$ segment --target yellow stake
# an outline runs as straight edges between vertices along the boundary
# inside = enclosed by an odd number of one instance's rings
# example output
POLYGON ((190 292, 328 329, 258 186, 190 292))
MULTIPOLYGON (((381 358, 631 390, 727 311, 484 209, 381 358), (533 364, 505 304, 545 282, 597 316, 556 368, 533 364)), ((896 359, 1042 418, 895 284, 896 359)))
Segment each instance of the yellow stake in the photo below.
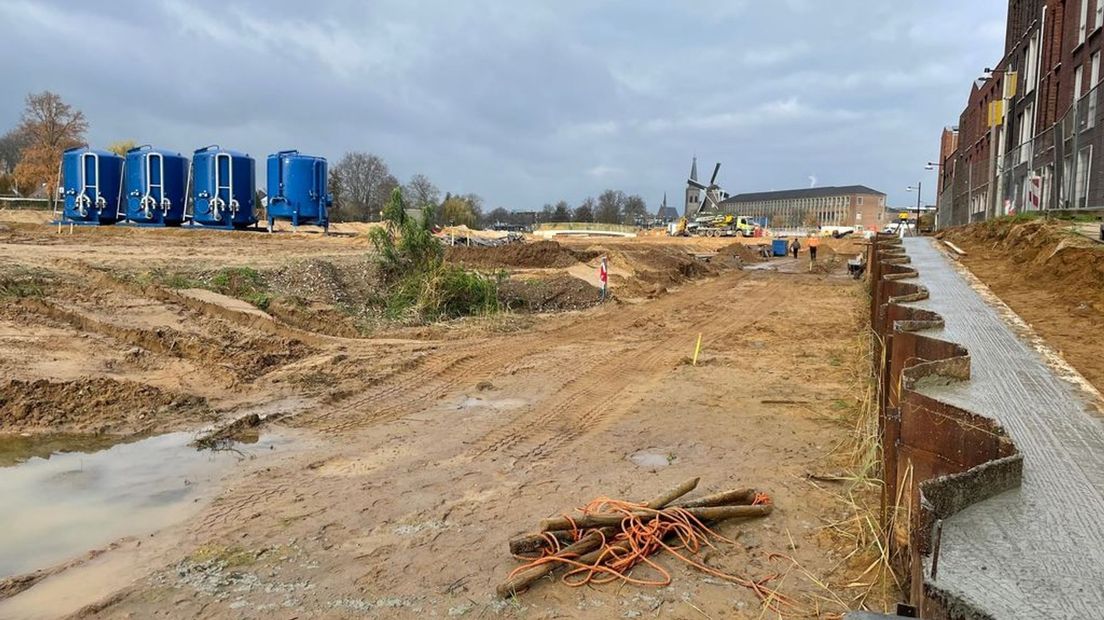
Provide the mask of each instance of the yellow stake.
POLYGON ((702 340, 702 333, 699 334, 694 352, 692 365, 696 367, 698 357, 700 352, 702 340))

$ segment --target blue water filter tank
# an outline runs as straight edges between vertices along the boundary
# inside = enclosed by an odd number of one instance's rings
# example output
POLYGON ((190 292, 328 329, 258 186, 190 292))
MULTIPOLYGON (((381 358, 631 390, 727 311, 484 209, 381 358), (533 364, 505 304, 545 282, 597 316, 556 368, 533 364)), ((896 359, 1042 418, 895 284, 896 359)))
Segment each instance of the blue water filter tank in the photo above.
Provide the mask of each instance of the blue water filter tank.
POLYGON ((246 153, 223 149, 216 144, 195 151, 192 160, 192 223, 205 226, 232 228, 242 228, 250 226, 258 221, 255 214, 256 171, 255 160, 246 153))
POLYGON ((188 160, 182 154, 145 145, 129 150, 126 155, 124 188, 126 220, 135 224, 148 225, 175 226, 182 223, 184 219, 188 176, 188 160))
POLYGON ((83 146, 66 150, 62 156, 59 198, 62 202, 61 221, 68 223, 91 224, 113 224, 119 219, 120 198, 123 176, 124 158, 110 152, 83 146))
POLYGON ((268 198, 267 211, 268 225, 270 230, 275 219, 290 220, 295 227, 301 224, 313 224, 328 228, 328 209, 332 204, 332 197, 327 190, 327 162, 325 158, 303 155, 294 149, 269 155, 267 161, 267 190, 268 198))

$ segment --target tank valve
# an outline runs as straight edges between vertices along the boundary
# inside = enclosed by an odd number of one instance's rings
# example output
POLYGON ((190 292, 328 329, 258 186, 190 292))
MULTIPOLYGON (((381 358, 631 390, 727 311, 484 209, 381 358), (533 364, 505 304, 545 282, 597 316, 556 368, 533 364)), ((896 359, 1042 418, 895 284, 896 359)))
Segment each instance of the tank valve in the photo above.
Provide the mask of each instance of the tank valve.
POLYGON ((156 200, 151 196, 147 195, 142 198, 140 204, 143 210, 143 215, 148 219, 151 215, 151 211, 156 208, 157 204, 156 200))

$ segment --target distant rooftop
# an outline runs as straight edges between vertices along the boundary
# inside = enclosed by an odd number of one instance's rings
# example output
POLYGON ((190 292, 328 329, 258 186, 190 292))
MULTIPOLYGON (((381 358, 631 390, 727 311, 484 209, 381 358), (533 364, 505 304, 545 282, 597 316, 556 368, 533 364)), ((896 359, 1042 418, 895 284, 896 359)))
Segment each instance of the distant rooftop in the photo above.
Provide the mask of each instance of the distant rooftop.
POLYGON ((732 196, 723 201, 723 204, 732 203, 754 202, 797 199, 857 195, 855 194, 870 195, 886 195, 881 192, 862 185, 851 185, 853 186, 827 187, 821 187, 802 189, 740 194, 732 196))

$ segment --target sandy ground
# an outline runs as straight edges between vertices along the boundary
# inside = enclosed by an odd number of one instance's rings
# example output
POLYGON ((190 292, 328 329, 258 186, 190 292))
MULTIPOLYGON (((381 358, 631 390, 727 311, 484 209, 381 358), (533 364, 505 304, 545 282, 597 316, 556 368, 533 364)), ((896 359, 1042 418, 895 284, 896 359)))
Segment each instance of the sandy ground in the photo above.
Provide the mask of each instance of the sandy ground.
POLYGON ((236 476, 197 513, 142 544, 123 543, 5 600, 0 587, 0 616, 51 617, 79 610, 80 617, 242 617, 246 618, 471 616, 551 617, 762 617, 761 602, 752 592, 661 558, 675 582, 663 589, 610 586, 574 589, 549 581, 510 601, 496 601, 493 588, 515 566, 505 542, 538 522, 603 494, 639 500, 688 477, 702 476, 702 492, 747 485, 769 492, 778 508, 768 519, 718 528, 739 541, 707 552, 707 563, 720 570, 762 580, 799 602, 792 614, 814 617, 843 612, 866 587, 849 587, 870 563, 869 556, 846 559, 854 545, 829 526, 857 519, 843 485, 811 481, 809 474, 840 474, 862 385, 864 292, 837 264, 810 273, 803 258, 742 271, 724 265, 688 268, 685 255, 721 249, 732 240, 573 240, 565 246, 583 254, 568 267, 516 269, 522 274, 593 274, 595 253, 615 254, 613 274, 634 294, 589 310, 467 321, 356 338, 286 320, 208 291, 174 289, 132 276, 155 269, 236 265, 275 269, 306 259, 361 261, 369 245, 363 237, 125 229, 85 229, 59 235, 26 222, 0 230, 0 261, 24 283, 0 304, 0 370, 11 379, 0 399, 23 398, 27 420, 5 422, 26 433, 56 430, 144 433, 186 428, 256 412, 281 416, 263 431, 297 436, 305 448, 260 460, 236 476), (76 421, 61 416, 90 380, 118 396, 76 421), (698 366, 687 363, 699 334, 703 344, 698 366), (46 393, 26 387, 46 378, 56 386, 46 393))
POLYGON ((1058 222, 1050 223, 1037 220, 1026 222, 1006 222, 951 231, 946 237, 968 253, 960 261, 1022 318, 1051 346, 1099 390, 1104 390, 1104 362, 1096 336, 1104 326, 1104 245, 1072 234, 1075 225, 1058 222))

